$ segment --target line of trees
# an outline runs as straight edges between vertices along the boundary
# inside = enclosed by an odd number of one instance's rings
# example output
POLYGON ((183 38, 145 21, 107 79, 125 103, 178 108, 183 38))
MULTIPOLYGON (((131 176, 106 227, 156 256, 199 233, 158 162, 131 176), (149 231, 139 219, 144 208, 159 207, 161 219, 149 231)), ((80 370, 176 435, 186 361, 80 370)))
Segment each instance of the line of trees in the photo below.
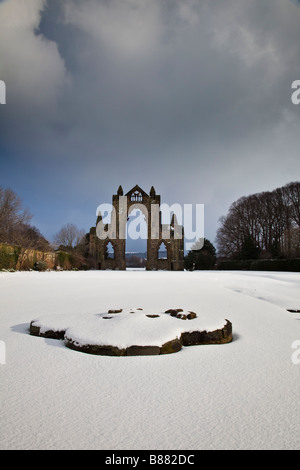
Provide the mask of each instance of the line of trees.
MULTIPOLYGON (((254 260, 264 258, 295 258, 300 257, 300 182, 293 182, 269 192, 263 192, 240 198, 230 206, 228 214, 220 219, 220 224, 216 238, 219 259, 224 258, 234 260, 254 260)), ((51 251, 55 248, 71 255, 76 267, 88 266, 88 236, 73 224, 65 224, 54 237, 54 247, 49 243, 36 227, 30 224, 32 216, 28 210, 24 209, 21 198, 11 189, 5 189, 0 186, 0 242, 43 251, 51 251)), ((185 269, 212 269, 216 261, 216 249, 206 238, 202 250, 192 250, 185 258, 185 269)))
POLYGON ((71 255, 73 267, 87 266, 86 258, 87 242, 84 230, 79 228, 73 224, 65 224, 55 235, 53 241, 53 245, 42 235, 38 228, 31 224, 32 215, 28 209, 23 207, 22 199, 12 190, 8 188, 6 189, 0 186, 0 243, 47 252, 57 250, 71 255))
POLYGON ((0 242, 39 250, 46 251, 50 249, 50 244, 41 233, 38 228, 30 224, 32 216, 28 209, 23 208, 22 200, 13 190, 0 187, 0 242))
POLYGON ((218 256, 233 259, 281 258, 291 258, 300 256, 300 182, 293 182, 269 192, 264 192, 240 198, 232 204, 227 215, 221 217, 216 239, 218 250, 218 256))

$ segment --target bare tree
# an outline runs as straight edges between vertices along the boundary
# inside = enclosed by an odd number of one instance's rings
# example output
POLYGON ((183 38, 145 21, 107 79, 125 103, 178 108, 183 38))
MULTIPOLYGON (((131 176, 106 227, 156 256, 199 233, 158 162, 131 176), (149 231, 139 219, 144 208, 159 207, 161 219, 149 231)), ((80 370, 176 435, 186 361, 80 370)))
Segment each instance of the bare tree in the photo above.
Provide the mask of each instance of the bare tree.
POLYGON ((13 191, 10 189, 5 189, 0 186, 0 241, 12 244, 18 244, 20 237, 20 233, 23 229, 23 226, 28 224, 32 217, 28 209, 24 209, 23 207, 21 198, 13 191))
POLYGON ((232 204, 226 217, 224 215, 220 220, 220 225, 217 234, 218 255, 233 258, 240 256, 242 247, 245 247, 245 241, 247 241, 248 246, 252 245, 257 247, 262 255, 275 257, 283 255, 288 257, 294 256, 297 251, 296 247, 300 244, 295 242, 298 233, 300 243, 300 182, 294 182, 270 192, 264 192, 241 198, 232 204))
POLYGON ((54 239, 54 243, 58 245, 61 245, 67 248, 74 248, 81 243, 85 235, 85 231, 83 229, 79 229, 76 225, 69 223, 65 225, 55 234, 54 239))

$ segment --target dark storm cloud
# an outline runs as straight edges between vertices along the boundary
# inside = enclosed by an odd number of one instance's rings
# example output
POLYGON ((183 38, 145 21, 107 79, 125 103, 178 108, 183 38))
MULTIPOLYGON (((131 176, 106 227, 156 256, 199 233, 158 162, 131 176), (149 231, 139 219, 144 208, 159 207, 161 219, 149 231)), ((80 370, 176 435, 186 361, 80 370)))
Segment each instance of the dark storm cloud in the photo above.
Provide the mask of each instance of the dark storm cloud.
POLYGON ((10 102, 0 116, 3 131, 2 146, 17 154, 39 173, 51 170, 58 184, 55 190, 65 196, 68 217, 81 219, 86 208, 82 201, 86 201, 89 208, 108 199, 121 182, 126 190, 138 183, 148 191, 153 183, 166 202, 205 203, 209 236, 213 238, 218 217, 228 210, 228 205, 241 195, 282 185, 292 180, 300 169, 298 156, 299 136, 299 109, 291 104, 291 83, 300 77, 299 57, 300 53, 299 36, 300 10, 288 0, 238 0, 215 0, 166 0, 68 0, 61 2, 54 0, 7 0, 0 8, 3 14, 0 23, 0 78, 5 80, 10 90, 10 102), (15 29, 7 27, 9 17, 15 24, 15 29))

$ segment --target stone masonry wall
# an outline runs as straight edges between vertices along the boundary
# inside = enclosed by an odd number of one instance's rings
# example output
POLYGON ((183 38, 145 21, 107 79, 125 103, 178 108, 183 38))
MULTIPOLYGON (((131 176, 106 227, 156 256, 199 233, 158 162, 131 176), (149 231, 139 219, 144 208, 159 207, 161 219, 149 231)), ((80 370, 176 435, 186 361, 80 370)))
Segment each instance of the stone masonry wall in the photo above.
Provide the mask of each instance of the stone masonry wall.
POLYGON ((28 249, 17 246, 13 246, 5 244, 0 244, 0 269, 26 270, 33 269, 36 262, 44 262, 47 266, 48 269, 55 269, 58 264, 58 260, 57 253, 51 252, 44 252, 32 249, 28 249))

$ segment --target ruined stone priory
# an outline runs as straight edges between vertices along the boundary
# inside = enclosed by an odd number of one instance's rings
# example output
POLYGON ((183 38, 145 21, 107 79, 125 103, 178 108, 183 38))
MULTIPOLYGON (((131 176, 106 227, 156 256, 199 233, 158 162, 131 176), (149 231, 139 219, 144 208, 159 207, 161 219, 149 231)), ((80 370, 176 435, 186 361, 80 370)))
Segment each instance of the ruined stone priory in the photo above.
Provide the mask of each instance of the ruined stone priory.
POLYGON ((97 215, 96 227, 91 228, 89 234, 89 256, 91 265, 96 269, 103 270, 109 269, 118 270, 126 270, 126 264, 125 256, 126 248, 126 224, 131 213, 135 209, 139 209, 144 216, 147 224, 147 253, 146 270, 169 270, 180 271, 184 270, 184 231, 182 225, 178 225, 176 216, 174 213, 169 224, 162 224, 161 220, 162 216, 160 208, 161 198, 156 192, 152 185, 149 194, 136 185, 124 195, 122 186, 119 186, 117 193, 112 196, 112 211, 110 224, 104 224, 102 221, 103 214, 99 213, 97 215), (163 259, 159 258, 159 250, 164 244, 167 254, 163 259), (113 257, 107 256, 107 246, 110 242, 114 250, 113 257))

